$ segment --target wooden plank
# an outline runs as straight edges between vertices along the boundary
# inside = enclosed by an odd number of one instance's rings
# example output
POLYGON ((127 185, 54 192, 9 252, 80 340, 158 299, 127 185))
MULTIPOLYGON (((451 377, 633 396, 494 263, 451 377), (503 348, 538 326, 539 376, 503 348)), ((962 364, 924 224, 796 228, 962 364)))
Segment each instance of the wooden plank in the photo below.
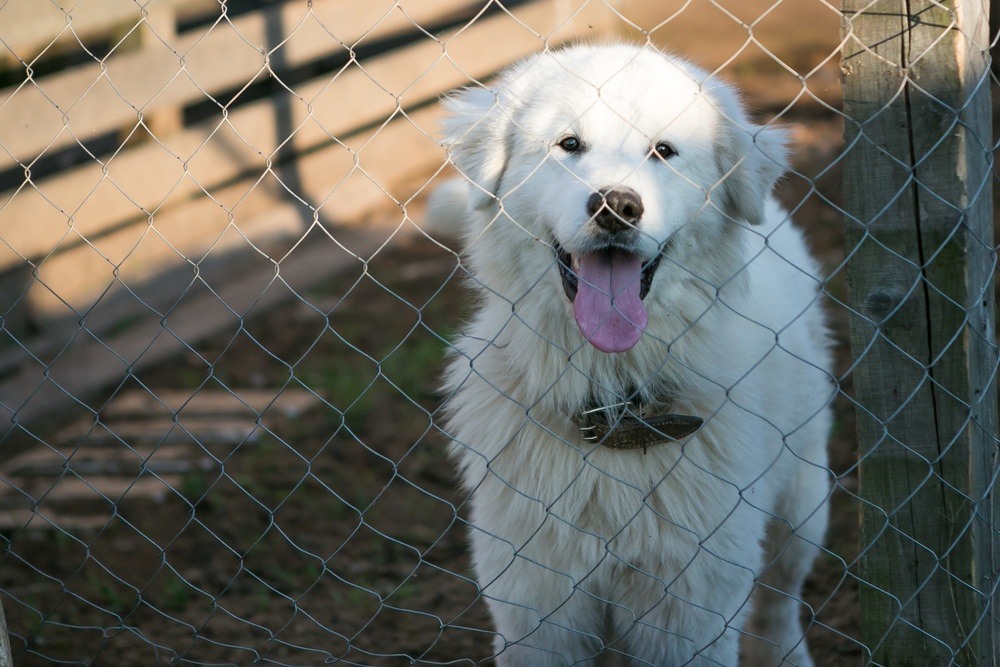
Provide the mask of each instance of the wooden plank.
POLYGON ((150 43, 143 50, 120 54, 9 90, 0 96, 0 142, 16 161, 0 150, 0 170, 31 162, 41 154, 124 128, 136 127, 144 116, 163 109, 208 99, 208 95, 240 86, 269 75, 268 68, 279 60, 282 68, 291 68, 337 52, 346 56, 353 45, 416 29, 415 25, 432 24, 470 5, 468 0, 403 1, 372 0, 362 3, 346 3, 341 0, 314 0, 311 8, 305 3, 287 3, 183 33, 171 45, 150 43))
MULTIPOLYGON (((45 488, 39 489, 36 497, 43 506, 88 503, 92 502, 102 504, 118 503, 127 498, 134 499, 140 497, 149 498, 161 503, 178 489, 181 481, 179 476, 165 475, 158 479, 149 473, 136 478, 94 475, 83 478, 68 474, 54 481, 46 480, 45 488)), ((105 521, 110 521, 111 517, 107 516, 105 521)))
MULTIPOLYGON (((26 304, 46 329, 60 328, 56 319, 65 318, 65 324, 72 328, 85 312, 89 329, 100 331, 128 313, 150 312, 133 298, 113 299, 105 291, 127 284, 152 308, 166 308, 182 293, 195 275, 196 267, 184 259, 203 265, 205 256, 219 258, 231 253, 237 263, 251 250, 249 242, 272 253, 276 260, 300 238, 313 219, 314 210, 291 199, 273 176, 261 183, 256 175, 214 192, 212 199, 202 198, 156 215, 153 231, 144 224, 123 229, 107 238, 49 258, 38 267, 38 281, 27 291, 26 304), (272 218, 267 211, 284 200, 298 215, 272 218), (186 274, 166 282, 161 274, 171 266, 188 266, 186 274), (230 208, 218 202, 232 203, 230 208)), ((332 224, 355 223, 374 210, 394 207, 407 195, 396 186, 415 173, 424 173, 445 162, 446 154, 433 138, 441 109, 430 107, 394 122, 305 156, 296 163, 299 195, 316 209, 315 216, 332 224)), ((263 260, 256 266, 267 274, 272 272, 263 260)))
MULTIPOLYGON (((216 415, 209 417, 182 417, 176 420, 171 416, 162 415, 152 419, 118 420, 110 423, 104 422, 96 429, 93 423, 82 423, 67 429, 59 435, 87 446, 107 446, 124 443, 130 446, 157 444, 167 447, 198 444, 208 448, 212 445, 234 446, 258 440, 264 432, 254 415, 245 412, 241 415, 216 415)), ((68 467, 79 474, 85 475, 95 470, 93 465, 89 471, 85 464, 74 457, 68 467)))
MULTIPOLYGON (((282 126, 296 130, 281 151, 303 151, 388 117, 397 109, 421 104, 473 79, 486 77, 502 66, 537 49, 543 43, 531 28, 551 29, 564 23, 565 17, 554 13, 549 2, 521 7, 510 16, 504 14, 475 22, 469 28, 443 36, 445 46, 429 39, 342 71, 332 82, 326 77, 301 86, 298 100, 279 97, 235 109, 225 122, 207 121, 174 136, 129 147, 103 164, 96 162, 17 191, 0 208, 0 235, 13 252, 0 252, 0 270, 23 263, 24 259, 47 256, 57 244, 78 244, 81 237, 90 239, 129 218, 154 212, 207 190, 216 195, 215 187, 255 168, 260 177, 286 138, 277 131, 282 126), (345 108, 344 99, 365 101, 345 108), (30 227, 16 223, 27 218, 35 221, 30 227), (505 48, 482 48, 500 42, 505 48), (73 231, 67 232, 71 215, 73 231)), ((100 273, 119 260, 136 236, 120 234, 114 248, 96 248, 109 259, 95 269, 100 273)), ((557 39, 579 38, 592 30, 580 19, 565 25, 557 39)), ((65 293, 72 301, 74 292, 93 290, 93 282, 84 277, 77 287, 65 293)), ((240 200, 223 198, 226 206, 240 200)), ((75 280, 89 273, 76 271, 75 280)), ((78 255, 94 254, 84 248, 78 255)))
MULTIPOLYGON (((76 0, 61 0, 41 2, 34 0, 8 0, 0 8, 0 39, 6 47, 0 59, 14 57, 29 63, 54 43, 64 43, 77 44, 77 40, 89 40, 100 37, 109 30, 122 25, 137 24, 141 21, 143 14, 141 5, 130 0, 103 0, 99 2, 80 2, 76 0)), ((152 4, 158 10, 168 10, 175 14, 186 15, 208 12, 218 7, 218 0, 156 0, 152 4)))
MULTIPOLYGON (((138 369, 167 359, 221 329, 240 326, 241 317, 261 314, 292 297, 286 284, 300 292, 338 273, 363 270, 364 261, 389 240, 417 232, 411 220, 420 208, 411 202, 413 185, 397 190, 393 183, 412 182, 415 173, 427 174, 444 161, 444 150, 422 128, 435 128, 442 112, 436 104, 397 120, 380 129, 358 154, 372 158, 365 172, 344 169, 355 162, 355 154, 346 148, 309 156, 302 162, 305 171, 316 174, 304 182, 320 194, 318 215, 339 220, 364 217, 365 226, 314 226, 286 256, 278 257, 278 271, 241 273, 230 268, 226 281, 213 285, 213 290, 189 290, 185 284, 153 284, 166 292, 157 299, 170 306, 157 314, 140 305, 111 302, 106 311, 96 310, 87 317, 86 328, 31 342, 32 352, 47 366, 45 370, 22 349, 7 354, 2 363, 11 373, 0 385, 0 414, 5 422, 31 422, 138 369), (322 175, 327 167, 348 175, 335 185, 322 175), (112 326, 141 314, 129 329, 107 333, 112 326), (400 207, 377 222, 369 217, 374 210, 385 211, 387 206, 400 207), (398 159, 400 153, 411 157, 406 162, 398 159)), ((301 207, 288 203, 258 212, 263 220, 287 219, 282 225, 301 223, 301 207)))
POLYGON ((995 607, 998 546, 995 497, 990 488, 997 473, 993 268, 995 263, 991 210, 989 84, 984 56, 989 43, 984 4, 979 0, 954 0, 945 4, 924 0, 846 0, 844 8, 848 38, 844 46, 845 159, 845 203, 848 214, 848 283, 853 312, 851 332, 861 454, 862 554, 860 565, 863 634, 877 664, 997 664, 998 631, 988 612, 995 607))
MULTIPOLYGON (((88 430, 73 426, 59 433, 56 438, 64 442, 64 447, 57 449, 46 446, 36 447, 5 461, 2 473, 5 479, 17 477, 59 476, 69 470, 85 475, 93 473, 106 474, 139 474, 143 466, 154 472, 177 472, 177 460, 196 459, 190 448, 171 446, 158 446, 163 435, 176 425, 169 425, 142 444, 131 443, 127 446, 117 441, 104 445, 97 445, 88 438, 85 446, 81 446, 84 437, 95 433, 92 421, 88 430)), ((202 461, 185 461, 193 467, 205 467, 202 461)), ((109 439, 106 433, 102 439, 109 439)))
POLYGON ((194 393, 190 390, 154 389, 152 393, 143 389, 133 389, 117 397, 100 411, 104 421, 126 418, 136 419, 179 414, 185 419, 215 417, 222 415, 252 415, 255 419, 266 411, 270 415, 279 414, 291 417, 300 415, 319 403, 318 397, 312 392, 292 387, 286 388, 277 393, 277 389, 259 389, 234 387, 229 390, 202 388, 194 393))
MULTIPOLYGON (((188 271, 166 271, 163 237, 176 247, 179 239, 214 259, 214 269, 209 262, 200 262, 196 272, 211 283, 242 278, 247 271, 253 273, 248 280, 262 291, 274 272, 274 262, 250 250, 241 235, 245 235, 264 248, 270 248, 275 262, 283 257, 301 238, 313 212, 290 201, 277 205, 275 195, 258 187, 246 194, 237 218, 240 232, 199 238, 198 228, 188 224, 193 217, 206 226, 214 214, 222 227, 227 224, 230 215, 207 197, 165 213, 157 220, 161 235, 148 235, 116 276, 105 263, 96 280, 106 280, 102 291, 82 302, 67 299, 56 291, 45 273, 29 289, 24 301, 32 306, 34 322, 43 324, 44 336, 23 341, 32 354, 48 362, 77 334, 103 336, 127 323, 146 318, 159 318, 158 312, 166 313, 183 297, 195 278, 196 269, 193 264, 180 264, 188 271), (157 272, 150 272, 151 259, 159 262, 157 272)), ((366 166, 367 177, 359 171, 352 173, 354 154, 342 147, 315 153, 304 165, 321 175, 329 170, 345 175, 345 194, 328 201, 322 209, 322 221, 331 213, 339 223, 361 222, 373 211, 396 206, 412 189, 399 190, 395 185, 412 179, 414 173, 428 173, 443 161, 445 152, 420 129, 404 120, 387 126, 379 134, 379 140, 365 149, 372 163, 366 166), (416 149, 415 158, 405 163, 394 158, 393 145, 416 149)), ((6 373, 23 366, 39 368, 30 361, 25 350, 17 347, 0 354, 0 372, 6 373)), ((55 286, 67 290, 75 272, 93 269, 77 255, 75 265, 67 264, 64 284, 55 280, 55 286)), ((430 108, 411 117, 414 122, 433 127, 440 109, 430 108)), ((212 306, 218 310, 247 307, 243 301, 212 306)), ((319 176, 307 183, 315 188, 332 187, 319 176)), ((83 272, 76 274, 79 281, 95 280, 93 275, 83 272)), ((254 184, 244 182, 231 187, 246 189, 254 184)), ((173 264, 178 265, 178 255, 173 254, 173 264)), ((326 199, 328 189, 319 194, 326 199)))
MULTIPOLYGON (((58 530, 62 532, 71 532, 98 531, 106 527, 110 520, 110 516, 101 516, 87 515, 81 516, 70 513, 56 513, 47 508, 0 511, 0 531, 41 530, 58 530)), ((7 667, 1 660, 0 667, 7 667)))
MULTIPOLYGON (((156 48, 158 42, 174 43, 178 39, 177 18, 174 8, 169 5, 154 4, 146 10, 146 14, 142 23, 138 28, 138 35, 142 48, 156 48)), ((182 129, 184 125, 184 116, 182 107, 170 107, 148 114, 143 114, 146 127, 151 134, 158 137, 167 136, 182 129)))
MULTIPOLYGON (((166 273, 168 268, 179 264, 179 255, 162 249, 187 247, 202 279, 239 279, 246 271, 257 272, 248 281, 263 290, 274 273, 274 263, 250 251, 240 234, 221 234, 233 219, 242 234, 266 248, 265 240, 282 238, 284 242, 271 250, 274 261, 280 260, 302 237, 314 216, 330 225, 360 223, 374 211, 395 208, 415 190, 409 184, 415 174, 427 174, 445 161, 445 150, 430 136, 440 117, 441 108, 433 105, 393 122, 375 132, 357 136, 347 146, 335 145, 304 158, 299 165, 307 176, 303 182, 314 200, 324 203, 316 212, 287 197, 282 204, 273 188, 262 187, 252 179, 229 186, 219 196, 241 199, 234 218, 213 199, 203 198, 165 212, 157 218, 157 232, 131 244, 137 250, 117 272, 92 256, 78 255, 62 266, 63 256, 55 256, 42 265, 43 270, 52 261, 56 274, 39 273, 41 279, 29 287, 25 302, 40 319, 45 335, 25 342, 32 354, 48 362, 85 327, 88 334, 101 335, 128 322, 168 312, 185 294, 195 276, 195 265, 180 264, 189 271, 166 273), (96 285, 96 291, 74 300, 71 286, 74 280, 96 285), (214 272, 200 259, 206 254, 218 258, 214 272), (397 160, 401 148, 413 157, 406 161, 397 160), (122 280, 128 283, 129 291, 122 290, 122 280), (331 191, 340 182, 340 193, 331 191)), ((20 347, 0 354, 0 372, 10 372, 20 367, 35 367, 20 347)), ((226 302, 234 308, 247 307, 245 302, 226 302)), ((216 303, 214 308, 224 311, 224 305, 216 303)))
MULTIPOLYGON (((73 304, 95 297, 108 285, 111 272, 133 248, 143 232, 142 227, 129 228, 98 241, 94 238, 104 230, 143 211, 156 212, 207 190, 226 207, 239 206, 243 215, 256 204, 246 201, 248 186, 218 190, 217 184, 231 181, 253 164, 260 170, 247 181, 251 185, 267 171, 267 162, 283 139, 275 131, 281 123, 298 129, 282 150, 304 151, 332 137, 347 137, 353 129, 388 117, 398 108, 421 104, 474 78, 483 78, 514 59, 536 50, 540 39, 521 24, 550 28, 562 22, 545 3, 520 8, 512 17, 502 14, 446 36, 447 58, 437 42, 425 41, 342 72, 335 81, 319 80, 302 86, 301 95, 309 104, 266 100, 234 111, 221 129, 215 122, 205 122, 162 143, 181 158, 171 158, 160 143, 149 142, 127 149, 104 165, 95 163, 39 183, 39 191, 24 188, 0 208, 0 229, 5 242, 18 251, 0 254, 0 268, 21 265, 26 257, 43 257, 59 244, 75 243, 80 247, 52 256, 42 266, 53 293, 73 304), (67 216, 49 204, 40 193, 73 215, 73 231, 67 239, 67 216), (343 99, 364 99, 366 103, 344 108, 343 99), (30 228, 15 222, 24 218, 36 221, 30 228), (499 39, 504 49, 482 47, 499 39), (91 240, 92 246, 79 246, 80 236, 91 240), (283 111, 291 118, 279 120, 283 111)), ((173 249, 164 246, 158 260, 147 255, 143 264, 148 275, 177 260, 179 254, 196 258, 221 232, 229 220, 216 207, 208 206, 208 224, 198 215, 188 215, 183 224, 167 225, 162 211, 155 216, 156 229, 177 228, 169 237, 173 249)), ((559 39, 578 38, 590 30, 581 20, 564 27, 559 39)), ((273 178, 265 178, 264 189, 279 198, 284 190, 273 178)), ((354 166, 343 165, 340 172, 325 172, 333 183, 354 166)), ((315 172, 301 167, 297 171, 311 177, 315 172)), ((52 303, 58 313, 66 312, 58 303, 52 303)))

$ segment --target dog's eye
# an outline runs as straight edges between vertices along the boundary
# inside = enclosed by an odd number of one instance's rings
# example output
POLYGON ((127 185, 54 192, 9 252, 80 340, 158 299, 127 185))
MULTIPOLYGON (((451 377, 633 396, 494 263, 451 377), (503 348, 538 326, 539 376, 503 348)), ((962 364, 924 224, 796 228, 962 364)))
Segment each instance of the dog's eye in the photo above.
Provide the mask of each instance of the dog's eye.
POLYGON ((558 143, 558 146, 567 152, 574 152, 579 150, 581 146, 580 140, 574 136, 567 136, 558 143))
POLYGON ((654 150, 657 156, 665 160, 678 154, 671 144, 664 142, 660 142, 655 145, 654 150))

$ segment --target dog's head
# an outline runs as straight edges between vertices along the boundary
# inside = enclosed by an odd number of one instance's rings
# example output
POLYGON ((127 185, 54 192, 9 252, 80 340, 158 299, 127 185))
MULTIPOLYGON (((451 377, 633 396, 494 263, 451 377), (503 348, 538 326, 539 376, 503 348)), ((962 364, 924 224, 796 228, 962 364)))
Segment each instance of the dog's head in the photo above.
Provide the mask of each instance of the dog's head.
POLYGON ((697 238, 702 245, 717 242, 727 226, 760 223, 765 200, 785 166, 785 133, 780 129, 751 123, 732 89, 692 65, 647 47, 618 46, 580 46, 539 54, 507 69, 490 88, 466 88, 447 99, 446 142, 455 165, 472 183, 472 203, 486 227, 516 227, 534 247, 523 252, 546 252, 569 300, 581 332, 599 351, 622 352, 634 347, 648 323, 645 301, 665 252, 680 239, 697 238))

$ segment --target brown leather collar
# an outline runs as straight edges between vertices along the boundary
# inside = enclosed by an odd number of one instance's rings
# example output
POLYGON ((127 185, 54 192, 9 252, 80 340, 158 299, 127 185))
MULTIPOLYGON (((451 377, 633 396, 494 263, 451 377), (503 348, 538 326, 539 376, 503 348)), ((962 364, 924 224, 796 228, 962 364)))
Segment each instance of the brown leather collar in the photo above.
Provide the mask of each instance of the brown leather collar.
POLYGON ((634 401, 626 401, 606 406, 592 405, 584 409, 574 419, 582 434, 584 441, 598 443, 609 448, 619 450, 628 450, 642 448, 645 454, 648 446, 661 443, 677 441, 695 432, 704 423, 701 417, 668 413, 670 404, 654 412, 644 404, 634 401))

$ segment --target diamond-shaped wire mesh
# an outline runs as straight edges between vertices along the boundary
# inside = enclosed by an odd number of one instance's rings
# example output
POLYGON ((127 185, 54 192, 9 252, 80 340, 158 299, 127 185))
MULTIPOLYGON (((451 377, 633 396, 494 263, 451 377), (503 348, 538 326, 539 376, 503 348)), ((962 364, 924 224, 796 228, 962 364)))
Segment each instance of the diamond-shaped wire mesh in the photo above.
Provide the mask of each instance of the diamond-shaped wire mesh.
POLYGON ((997 461, 994 317, 993 165, 989 7, 988 1, 643 0, 267 0, 0 0, 0 415, 0 593, 15 664, 591 664, 597 657, 635 664, 777 664, 923 664, 994 664, 999 536, 993 511, 997 461), (620 344, 589 325, 581 297, 603 304, 591 255, 627 263, 648 240, 657 259, 642 258, 643 294, 632 301, 611 287, 606 315, 627 330, 639 312, 652 320, 633 352, 598 353, 593 347, 620 344), (575 397, 602 410, 617 399, 638 413, 638 429, 670 429, 651 406, 686 407, 702 425, 621 453, 595 441, 575 397), (619 82, 656 48, 684 55, 700 66, 672 65, 678 86, 654 110, 641 107, 665 82, 645 79, 624 94, 619 82), (567 43, 640 45, 602 75, 558 55, 567 43), (639 237, 594 250, 572 235, 595 225, 614 235, 638 227, 639 237), (778 133, 787 133, 789 161, 771 204, 759 212, 782 157, 778 133), (609 193, 638 182, 644 205, 628 214, 609 193), (593 117, 605 136, 629 137, 601 156, 593 117), (662 206, 643 187, 672 183, 662 206), (536 52, 540 58, 495 79, 506 67, 536 52), (454 196, 473 224, 459 231, 454 196), (563 207, 581 190, 596 204, 563 207), (830 334, 797 343, 808 328, 830 334))

